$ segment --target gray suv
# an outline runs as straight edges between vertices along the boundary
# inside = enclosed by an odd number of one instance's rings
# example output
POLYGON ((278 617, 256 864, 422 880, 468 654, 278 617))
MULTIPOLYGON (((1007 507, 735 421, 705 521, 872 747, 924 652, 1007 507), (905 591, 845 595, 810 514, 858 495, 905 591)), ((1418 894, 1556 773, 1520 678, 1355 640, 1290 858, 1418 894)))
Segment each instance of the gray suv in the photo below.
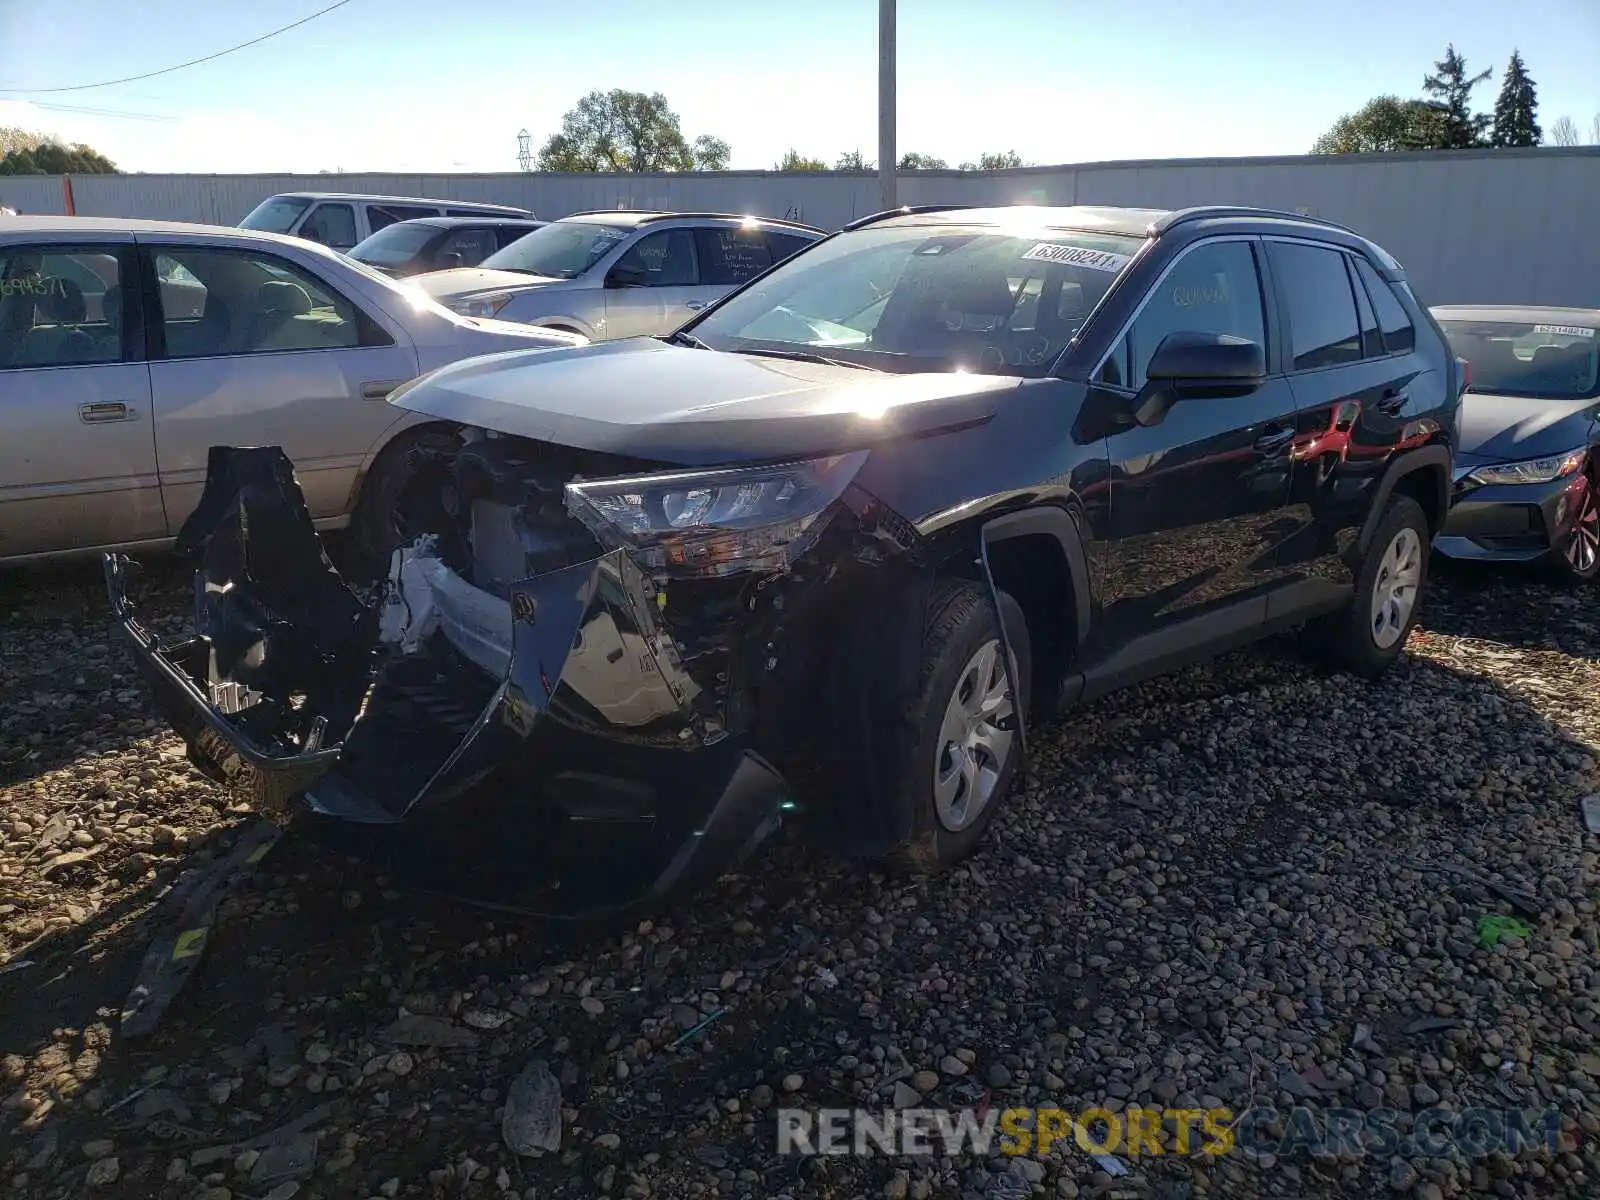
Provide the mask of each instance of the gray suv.
POLYGON ((580 333, 594 341, 670 333, 700 309, 826 235, 821 230, 789 222, 721 214, 682 214, 624 211, 599 211, 575 214, 553 222, 489 256, 477 267, 430 272, 411 280, 437 301, 466 316, 522 322, 580 333))

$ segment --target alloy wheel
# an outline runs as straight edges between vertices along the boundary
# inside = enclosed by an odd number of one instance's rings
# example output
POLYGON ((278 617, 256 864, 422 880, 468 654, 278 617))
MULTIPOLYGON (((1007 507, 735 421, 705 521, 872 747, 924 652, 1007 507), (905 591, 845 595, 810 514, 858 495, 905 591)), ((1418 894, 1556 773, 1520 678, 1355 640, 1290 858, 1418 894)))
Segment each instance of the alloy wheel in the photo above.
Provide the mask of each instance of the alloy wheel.
POLYGON ((1004 727, 1014 712, 1000 640, 992 638, 974 653, 959 673, 940 727, 933 780, 936 815, 943 828, 955 833, 972 825, 994 797, 1011 750, 1014 731, 1004 727))
POLYGON ((1586 577, 1595 571, 1596 564, 1600 559, 1600 505, 1596 498, 1596 490, 1593 482, 1588 482, 1574 518, 1573 529, 1565 551, 1567 563, 1576 574, 1586 577))
POLYGON ((1408 526, 1397 531, 1384 553, 1372 591, 1370 610, 1372 635, 1377 648, 1386 650, 1395 645, 1403 635, 1417 601, 1423 566, 1423 548, 1421 539, 1415 530, 1408 526))

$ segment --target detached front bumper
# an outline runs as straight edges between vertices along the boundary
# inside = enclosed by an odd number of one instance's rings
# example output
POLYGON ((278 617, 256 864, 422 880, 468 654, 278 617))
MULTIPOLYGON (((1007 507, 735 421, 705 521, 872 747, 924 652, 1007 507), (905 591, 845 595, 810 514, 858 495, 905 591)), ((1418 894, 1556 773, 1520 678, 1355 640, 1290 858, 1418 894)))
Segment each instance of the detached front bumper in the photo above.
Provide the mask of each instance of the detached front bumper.
MULTIPOLYGON (((301 573, 328 591, 319 613, 335 613, 322 630, 293 626, 282 610, 258 561, 266 505, 294 534, 270 547, 273 555, 322 553, 303 507, 286 517, 284 489, 255 487, 248 475, 280 477, 288 465, 280 452, 250 450, 211 472, 219 491, 184 541, 203 549, 197 583, 199 633, 166 643, 141 623, 128 593, 129 560, 108 554, 105 573, 114 616, 158 704, 201 771, 267 813, 299 815, 340 847, 381 860, 411 884, 529 912, 581 916, 653 903, 710 879, 775 828, 788 790, 775 769, 726 729, 717 706, 677 659, 651 583, 621 550, 517 582, 503 608, 509 629, 439 629, 407 652, 377 641, 378 605, 346 612, 332 567, 301 573)), ((464 608, 453 614, 458 624, 474 619, 464 608)))
POLYGON ((1565 549, 1572 535, 1574 521, 1589 484, 1582 472, 1543 484, 1504 484, 1477 486, 1459 490, 1443 529, 1433 544, 1440 553, 1452 558, 1491 562, 1532 562, 1565 549))

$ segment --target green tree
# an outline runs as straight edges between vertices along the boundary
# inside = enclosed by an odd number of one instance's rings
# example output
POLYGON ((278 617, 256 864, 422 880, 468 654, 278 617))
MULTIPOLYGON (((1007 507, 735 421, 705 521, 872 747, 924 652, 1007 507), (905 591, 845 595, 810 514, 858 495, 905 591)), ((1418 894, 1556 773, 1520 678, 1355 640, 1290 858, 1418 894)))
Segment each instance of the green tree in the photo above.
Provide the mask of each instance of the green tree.
POLYGON ((902 156, 898 165, 898 170, 941 170, 948 169, 948 163, 944 160, 928 155, 914 152, 909 152, 902 156))
POLYGON ((1495 104, 1489 143, 1495 147, 1538 146, 1542 139, 1542 131, 1536 119, 1537 101, 1535 82, 1527 75, 1525 65, 1518 51, 1514 50, 1503 77, 1502 87, 1495 104))
POLYGON ((785 172, 810 172, 827 171, 827 165, 823 160, 802 155, 795 149, 791 148, 774 167, 774 170, 785 172))
POLYGON ((1486 132, 1492 121, 1490 114, 1475 114, 1471 108, 1471 94, 1477 85, 1489 79, 1492 73, 1487 69, 1475 76, 1468 76, 1466 62, 1449 44, 1445 58, 1435 64, 1433 73, 1424 76, 1423 91, 1440 106, 1439 138, 1433 148, 1448 149, 1465 149, 1484 144, 1486 132))
POLYGON ((835 164, 834 170, 862 172, 876 169, 875 164, 867 163, 859 150, 852 150, 841 155, 835 164))
POLYGON ((1312 154, 1375 153, 1434 148, 1440 137, 1441 116, 1429 103, 1419 100, 1404 100, 1392 95, 1378 96, 1355 112, 1340 117, 1328 132, 1321 136, 1312 147, 1312 154))
POLYGON ((987 152, 980 155, 976 162, 963 162, 960 169, 987 171, 1022 167, 1027 165, 1015 151, 987 152))
POLYGON ((0 159, 0 175, 73 174, 102 174, 117 173, 117 168, 112 162, 87 145, 80 143, 67 146, 51 141, 43 141, 35 148, 21 148, 12 150, 0 159))
POLYGON ((647 94, 615 89, 608 92, 594 91, 583 97, 563 118, 561 131, 549 137, 539 153, 540 170, 560 172, 672 172, 726 167, 728 143, 704 134, 691 147, 681 129, 679 120, 662 93, 647 94))
POLYGON ((727 169, 731 154, 731 148, 727 142, 711 135, 701 135, 695 139, 692 152, 695 171, 722 171, 727 169))

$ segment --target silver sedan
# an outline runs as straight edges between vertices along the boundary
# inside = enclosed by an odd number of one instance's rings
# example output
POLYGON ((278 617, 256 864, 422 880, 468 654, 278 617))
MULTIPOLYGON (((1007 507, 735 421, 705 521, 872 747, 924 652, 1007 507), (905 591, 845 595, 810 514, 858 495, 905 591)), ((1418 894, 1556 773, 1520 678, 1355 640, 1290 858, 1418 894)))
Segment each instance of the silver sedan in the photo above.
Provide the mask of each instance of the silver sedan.
POLYGON ((0 563, 121 547, 158 547, 171 541, 199 499, 213 445, 280 444, 295 462, 312 517, 322 529, 348 524, 363 492, 431 431, 414 417, 384 402, 394 387, 449 362, 492 352, 566 348, 586 341, 578 335, 456 314, 421 293, 312 243, 260 232, 174 223, 22 215, 0 224, 0 500, 0 563))

